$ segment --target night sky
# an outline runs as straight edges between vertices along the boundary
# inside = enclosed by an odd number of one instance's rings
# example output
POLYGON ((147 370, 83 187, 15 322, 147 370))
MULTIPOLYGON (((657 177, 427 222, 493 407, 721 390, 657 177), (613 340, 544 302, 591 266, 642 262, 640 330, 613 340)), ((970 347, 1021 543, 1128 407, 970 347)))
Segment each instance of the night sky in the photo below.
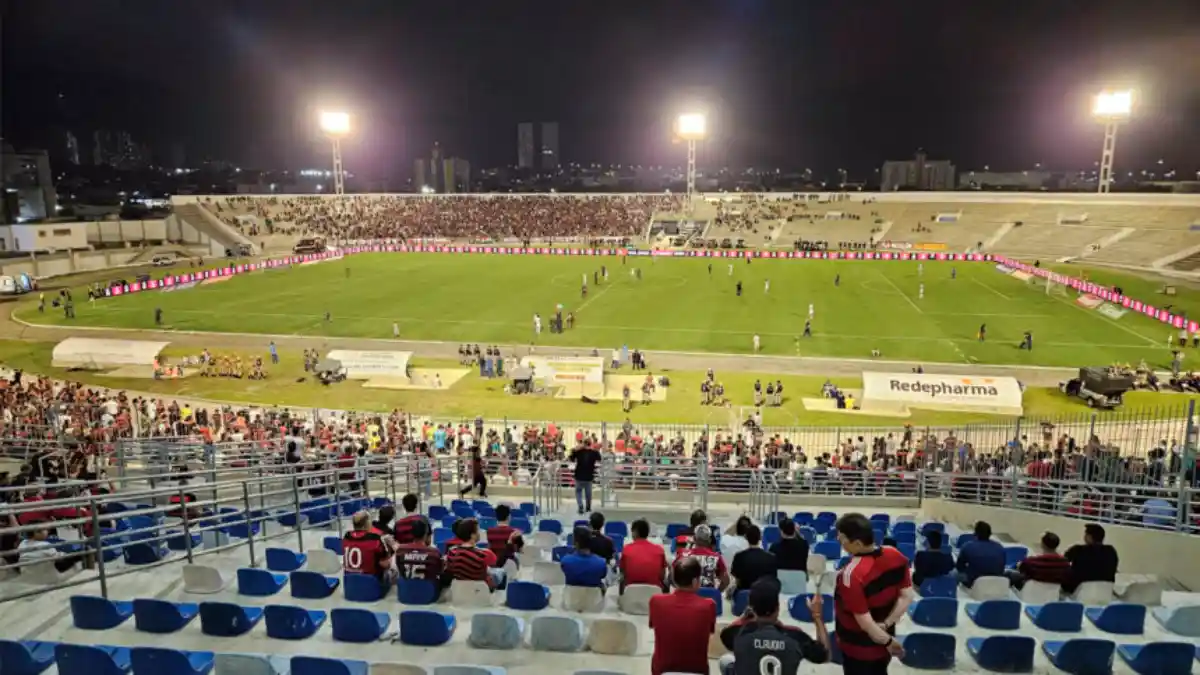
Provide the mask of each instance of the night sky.
POLYGON ((1200 3, 1195 0, 703 0, 587 2, 336 0, 9 0, 3 23, 3 135, 21 147, 51 143, 58 129, 71 128, 84 139, 93 128, 125 129, 159 149, 182 141, 189 159, 220 158, 264 168, 315 165, 320 144, 310 123, 317 107, 332 106, 354 111, 359 133, 346 146, 347 165, 380 177, 403 172, 434 142, 480 166, 515 163, 518 121, 558 121, 563 161, 677 164, 683 161, 681 146, 670 143, 670 120, 681 109, 697 106, 709 110, 713 139, 701 150, 701 162, 862 173, 924 147, 932 157, 952 159, 962 169, 1089 168, 1098 157, 1102 133, 1088 117, 1091 95, 1103 86, 1134 86, 1140 94, 1136 120, 1122 129, 1117 161, 1119 169, 1146 167, 1160 158, 1184 172, 1200 170, 1200 3))

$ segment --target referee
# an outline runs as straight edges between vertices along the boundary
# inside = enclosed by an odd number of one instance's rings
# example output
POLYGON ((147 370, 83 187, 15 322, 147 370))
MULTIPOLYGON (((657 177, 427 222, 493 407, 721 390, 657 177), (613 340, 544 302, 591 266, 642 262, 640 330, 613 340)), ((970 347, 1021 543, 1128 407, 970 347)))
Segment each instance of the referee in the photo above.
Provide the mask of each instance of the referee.
POLYGON ((836 524, 839 543, 853 558, 839 573, 834 596, 836 636, 843 655, 843 674, 848 675, 873 675, 887 673, 891 657, 904 658, 904 649, 894 636, 896 624, 905 613, 912 600, 912 584, 907 560, 895 547, 875 545, 871 524, 863 514, 852 513, 842 516, 836 524))

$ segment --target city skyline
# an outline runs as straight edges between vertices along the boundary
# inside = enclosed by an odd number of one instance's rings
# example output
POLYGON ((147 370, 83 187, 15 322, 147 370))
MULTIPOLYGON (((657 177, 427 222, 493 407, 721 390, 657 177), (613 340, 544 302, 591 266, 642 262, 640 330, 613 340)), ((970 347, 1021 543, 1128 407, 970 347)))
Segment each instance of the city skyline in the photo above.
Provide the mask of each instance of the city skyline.
MULTIPOLYGON (((557 162, 680 166, 683 148, 671 143, 670 120, 682 108, 698 104, 708 111, 714 131, 698 150, 700 166, 774 166, 793 171, 809 167, 861 175, 920 150, 961 167, 1089 169, 1098 158, 1103 131, 1088 115, 1089 97, 1104 86, 1134 85, 1140 97, 1133 120, 1123 127, 1118 169, 1150 166, 1159 159, 1190 174, 1198 160, 1188 149, 1200 145, 1200 59, 1183 58, 1195 51, 1200 8, 1176 2, 1102 0, 1081 8, 984 1, 968 5, 932 0, 915 9, 868 1, 854 7, 763 2, 696 2, 685 8, 654 2, 626 12, 528 2, 504 11, 451 1, 426 8, 400 8, 354 0, 333 7, 297 0, 286 14, 251 2, 132 2, 143 11, 116 10, 116 3, 49 0, 15 5, 5 18, 6 48, 29 58, 5 60, 3 136, 21 147, 47 147, 55 133, 70 129, 87 156, 91 129, 127 130, 164 159, 185 143, 190 154, 265 168, 323 166, 329 150, 314 128, 313 107, 331 102, 355 112, 357 132, 345 142, 346 165, 366 175, 403 175, 436 139, 478 167, 517 165, 512 130, 523 122, 555 128, 557 162), (421 58, 451 35, 457 35, 452 61, 421 58), (532 45, 507 39, 522 29, 545 37, 532 45), (172 58, 146 59, 146 53, 172 54, 172 58)), ((534 147, 539 171, 549 144, 534 147)))

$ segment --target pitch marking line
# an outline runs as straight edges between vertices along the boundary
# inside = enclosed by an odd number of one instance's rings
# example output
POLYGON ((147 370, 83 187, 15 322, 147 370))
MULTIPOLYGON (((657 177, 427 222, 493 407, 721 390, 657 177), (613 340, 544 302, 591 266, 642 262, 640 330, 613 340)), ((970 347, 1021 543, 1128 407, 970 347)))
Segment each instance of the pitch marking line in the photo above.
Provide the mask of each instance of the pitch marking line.
POLYGON ((1000 297, 1008 301, 1012 301, 1012 298, 989 285, 972 277, 969 280, 1000 297))
POLYGON ((920 314, 924 314, 924 312, 910 297, 899 288, 897 284, 885 275, 876 271, 876 274, 882 278, 899 294, 907 301, 910 306, 920 314))

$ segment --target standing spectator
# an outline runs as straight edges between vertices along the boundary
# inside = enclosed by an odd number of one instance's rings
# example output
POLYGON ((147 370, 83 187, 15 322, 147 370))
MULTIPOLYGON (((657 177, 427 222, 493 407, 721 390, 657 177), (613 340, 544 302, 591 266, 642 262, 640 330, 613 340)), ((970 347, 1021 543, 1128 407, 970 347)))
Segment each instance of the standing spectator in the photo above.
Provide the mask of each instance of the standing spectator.
POLYGON ((591 552, 591 533, 586 527, 580 526, 574 529, 573 535, 575 552, 563 557, 561 563, 566 585, 571 586, 591 587, 600 588, 603 593, 606 589, 607 565, 603 558, 591 552))
POLYGON ((785 518, 779 524, 781 539, 770 547, 770 553, 775 556, 778 569, 783 570, 791 570, 806 571, 809 552, 809 545, 806 539, 798 535, 795 521, 785 518))
POLYGON ((1041 554, 1027 557, 1019 563, 1016 570, 1017 574, 1012 580, 1015 587, 1020 590, 1028 580, 1052 584, 1062 584, 1068 580, 1071 570, 1071 562, 1065 557, 1056 551, 1060 543, 1060 539, 1055 533, 1045 532, 1040 540, 1041 554))
POLYGON ((650 532, 649 523, 644 519, 637 519, 630 526, 632 542, 625 546, 619 561, 620 583, 620 591, 623 592, 626 586, 635 584, 654 585, 666 589, 668 567, 665 552, 662 546, 648 540, 650 532))
POLYGON ((800 628, 783 624, 779 619, 780 603, 780 588, 776 579, 764 578, 756 581, 750 590, 747 611, 720 633, 721 641, 732 654, 721 657, 720 663, 722 675, 760 675, 764 673, 788 674, 797 672, 802 661, 821 663, 828 661, 830 652, 830 641, 823 619, 821 594, 811 595, 806 602, 818 638, 814 640, 800 628))
POLYGON ((1104 528, 1097 524, 1087 524, 1085 528, 1084 544, 1073 546, 1067 550, 1065 556, 1072 566, 1068 578, 1063 584, 1063 590, 1069 594, 1074 593, 1080 583, 1092 581, 1114 582, 1119 564, 1119 559, 1115 548, 1104 543, 1106 534, 1104 528))
POLYGON ((597 464, 601 461, 600 453, 587 444, 576 448, 571 454, 569 459, 575 462, 573 477, 575 482, 575 493, 579 516, 591 511, 592 499, 592 489, 595 478, 597 464))
POLYGON ((676 589, 673 593, 653 596, 649 604, 649 626, 654 632, 654 648, 651 666, 651 675, 663 675, 667 673, 682 673, 705 675, 709 673, 707 643, 716 626, 716 606, 713 600, 698 595, 702 573, 700 562, 694 558, 683 558, 673 565, 672 577, 676 589))
POLYGON ((969 542, 960 550, 956 564, 961 583, 969 589, 975 581, 979 576, 1005 576, 1006 556, 1003 545, 991 539, 992 530, 990 524, 984 521, 978 521, 974 526, 975 541, 969 542))
POLYGON ((486 499, 487 483, 486 476, 484 470, 480 447, 477 445, 472 445, 470 452, 471 454, 468 469, 472 483, 460 491, 460 498, 464 497, 473 489, 478 487, 478 496, 482 499, 486 499))
POLYGON ((930 531, 927 536, 928 548, 917 552, 914 559, 912 576, 913 584, 919 587, 926 579, 943 576, 955 572, 955 562, 950 552, 942 550, 942 533, 937 531, 930 531))
POLYGON ((851 513, 841 517, 836 524, 839 543, 853 558, 839 573, 834 595, 836 634, 843 656, 843 672, 847 675, 872 675, 886 672, 892 657, 903 658, 904 648, 894 637, 895 625, 905 613, 913 598, 907 560, 896 548, 875 546, 871 522, 863 514, 851 513))
POLYGON ((736 581, 735 592, 742 590, 748 590, 760 579, 766 578, 775 579, 778 568, 775 556, 761 548, 761 530, 757 525, 751 524, 746 528, 745 537, 749 547, 735 555, 731 567, 731 573, 736 581))

